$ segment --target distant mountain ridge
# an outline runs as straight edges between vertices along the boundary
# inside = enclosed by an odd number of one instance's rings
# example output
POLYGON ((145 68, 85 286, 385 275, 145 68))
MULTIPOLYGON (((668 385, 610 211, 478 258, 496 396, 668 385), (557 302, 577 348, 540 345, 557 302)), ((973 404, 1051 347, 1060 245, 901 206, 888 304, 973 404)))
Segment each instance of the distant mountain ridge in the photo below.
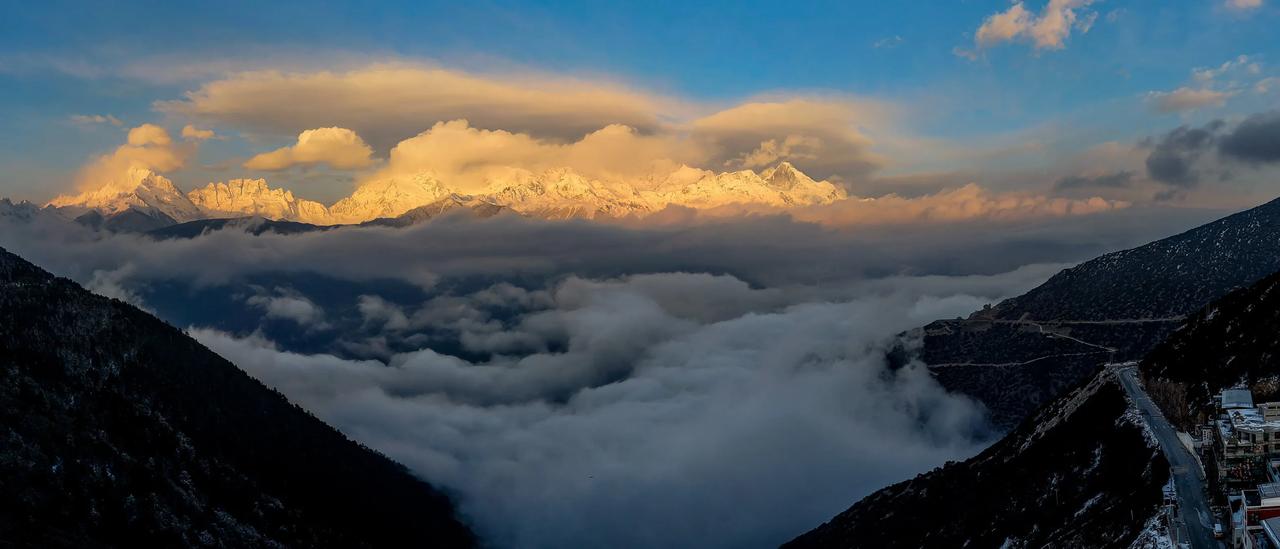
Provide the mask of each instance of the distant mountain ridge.
POLYGON ((924 341, 918 355, 946 388, 972 395, 988 406, 997 425, 1007 428, 1093 371, 1102 362, 1139 359, 1174 331, 1187 315, 1215 299, 1280 270, 1280 199, 1133 249, 1109 253, 1060 272, 1035 289, 962 319, 936 321, 910 334, 924 341))
POLYGON ((1253 208, 1143 246, 1107 254, 1063 271, 1024 295, 1006 300, 987 311, 980 312, 974 317, 996 319, 1075 320, 1154 319, 1180 317, 1195 311, 1233 289, 1244 287, 1280 269, 1280 198, 1253 208))
POLYGON ((472 547, 473 535, 457 520, 447 498, 396 463, 352 441, 171 326, 127 304, 90 293, 69 280, 58 278, 0 249, 0 467, 0 547, 472 547))
POLYGON ((126 177, 80 194, 57 197, 47 205, 78 215, 96 211, 105 221, 132 210, 163 224, 167 219, 177 224, 200 219, 255 217, 320 225, 355 224, 401 216, 407 212, 457 197, 467 201, 486 203, 518 213, 550 219, 644 216, 672 205, 701 209, 738 205, 758 205, 787 208, 828 203, 848 197, 843 188, 826 181, 815 181, 785 161, 758 173, 750 170, 720 173, 686 167, 647 181, 608 181, 586 177, 568 168, 555 168, 537 172, 517 170, 489 179, 483 189, 473 193, 458 192, 430 171, 384 177, 365 182, 350 195, 329 206, 296 197, 290 191, 270 187, 264 179, 239 179, 209 184, 184 195, 168 179, 144 169, 131 169, 126 177))

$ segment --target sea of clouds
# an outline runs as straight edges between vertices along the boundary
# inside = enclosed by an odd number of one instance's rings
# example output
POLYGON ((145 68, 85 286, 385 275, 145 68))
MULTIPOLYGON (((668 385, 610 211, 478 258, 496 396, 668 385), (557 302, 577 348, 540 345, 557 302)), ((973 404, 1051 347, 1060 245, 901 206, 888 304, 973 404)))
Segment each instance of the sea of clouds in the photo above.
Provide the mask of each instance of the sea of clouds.
POLYGON ((173 322, 199 301, 182 296, 217 294, 239 307, 209 311, 187 329, 198 340, 352 437, 392 457, 456 497, 463 517, 491 545, 503 547, 760 547, 776 545, 824 521, 876 489, 978 451, 994 439, 980 404, 941 389, 921 364, 891 366, 885 356, 903 332, 939 318, 957 317, 1036 285, 1068 262, 1135 242, 1097 239, 1102 233, 1140 241, 1190 221, 1135 211, 1094 220, 1126 231, 1089 231, 1063 221, 1013 227, 965 226, 871 232, 833 231, 775 216, 706 225, 639 228, 577 222, 545 222, 505 216, 487 220, 452 217, 405 229, 345 229, 288 236, 225 230, 194 238, 157 241, 134 235, 105 235, 52 219, 1 219, 0 245, 104 294, 134 302, 173 322))

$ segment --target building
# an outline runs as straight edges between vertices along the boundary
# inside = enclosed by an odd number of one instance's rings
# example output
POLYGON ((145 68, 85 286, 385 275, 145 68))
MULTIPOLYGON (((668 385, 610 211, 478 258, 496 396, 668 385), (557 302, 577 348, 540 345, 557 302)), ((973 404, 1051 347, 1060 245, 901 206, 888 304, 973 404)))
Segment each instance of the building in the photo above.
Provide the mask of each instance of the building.
POLYGON ((1228 495, 1228 507, 1231 517, 1231 547, 1238 549, 1252 549, 1253 545, 1253 539, 1248 530, 1248 524, 1246 518, 1246 507, 1243 494, 1238 493, 1228 495))
POLYGON ((1280 518, 1272 518, 1264 521, 1262 525, 1262 530, 1264 545, 1260 543, 1253 546, 1269 549, 1280 549, 1280 518))
POLYGON ((1241 389, 1223 390, 1219 398, 1219 416, 1215 423, 1215 448, 1218 460, 1219 481, 1233 489, 1249 487, 1266 480, 1280 480, 1280 464, 1273 464, 1271 458, 1280 456, 1280 403, 1271 402, 1254 405, 1250 391, 1241 389))

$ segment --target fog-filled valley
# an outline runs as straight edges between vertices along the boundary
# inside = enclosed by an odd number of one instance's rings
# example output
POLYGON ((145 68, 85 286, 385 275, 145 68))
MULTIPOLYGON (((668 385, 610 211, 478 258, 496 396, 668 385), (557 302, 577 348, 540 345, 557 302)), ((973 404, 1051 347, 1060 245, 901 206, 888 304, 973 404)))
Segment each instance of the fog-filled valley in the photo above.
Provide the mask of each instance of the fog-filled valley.
MULTIPOLYGON (((936 319, 959 317, 1035 286, 1072 260, 1126 244, 1075 232, 1067 224, 1029 223, 999 227, 952 224, 906 232, 830 230, 778 216, 652 228, 502 216, 482 220, 456 214, 405 228, 349 228, 289 235, 233 227, 183 239, 98 231, 42 214, 33 219, 7 218, 0 244, 92 289, 152 311, 329 423, 456 495, 463 518, 484 538, 504 546, 757 546, 783 542, 877 488, 977 452, 998 437, 981 404, 941 388, 920 362, 891 362, 890 348, 919 344, 900 335, 936 319), (662 532, 637 536, 635 521, 666 524, 662 532)), ((1214 212, 1188 211, 1184 220, 1153 211, 1164 233, 1214 212)), ((1135 224, 1132 212, 1100 222, 1135 224)))

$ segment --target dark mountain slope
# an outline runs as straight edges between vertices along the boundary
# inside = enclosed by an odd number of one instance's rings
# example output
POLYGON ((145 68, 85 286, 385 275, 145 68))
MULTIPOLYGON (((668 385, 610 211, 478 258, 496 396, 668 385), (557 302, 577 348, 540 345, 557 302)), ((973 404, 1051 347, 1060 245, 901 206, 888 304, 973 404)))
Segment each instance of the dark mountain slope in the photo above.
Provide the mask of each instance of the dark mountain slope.
POLYGON ((68 280, 55 277, 0 249, 0 547, 459 547, 473 545, 471 533, 455 519, 448 499, 392 461, 353 442, 172 327, 124 303, 91 294, 68 280))
POLYGON ((1153 397, 1171 420, 1186 426, 1204 421, 1215 408, 1213 396, 1222 390, 1243 382, 1252 389, 1258 402, 1280 399, 1280 272, 1248 288, 1234 292, 1189 318, 1185 326, 1150 353, 1140 366, 1140 371, 1153 397))
MULTIPOLYGON (((328 230, 351 226, 378 226, 402 228, 426 222, 447 214, 467 215, 476 218, 488 218, 510 210, 503 206, 477 200, 460 197, 450 197, 409 211, 396 217, 376 219, 355 225, 316 225, 307 223, 251 217, 197 220, 184 223, 173 223, 140 229, 133 232, 144 232, 155 239, 184 239, 195 238, 205 233, 231 228, 237 229, 256 235, 271 233, 286 235, 328 230)), ((106 226, 113 230, 122 230, 117 227, 106 226)), ((92 212, 81 217, 99 214, 92 212)), ((89 223, 84 224, 100 228, 89 223)))
POLYGON ((330 228, 305 223, 289 221, 278 221, 257 217, 245 217, 241 218, 211 219, 198 220, 176 224, 146 231, 149 236, 159 239, 187 239, 197 237, 205 233, 231 228, 236 228, 254 235, 259 235, 267 232, 288 235, 323 230, 330 228))
MULTIPOLYGON (((962 546, 967 540, 971 547, 1000 546, 1005 535, 1029 546, 1125 546, 1159 495, 1157 487, 1167 478, 1167 463, 1152 445, 1137 446, 1141 438, 1125 411, 1125 400, 1110 371, 1102 370, 1084 388, 1054 400, 981 455, 962 463, 950 465, 872 494, 829 522, 794 541, 796 547, 962 546), (1078 515, 1079 498, 1091 492, 1103 497, 1078 515), (1097 466, 1080 468, 1089 452, 1098 452, 1097 466), (1112 509, 1097 506, 1101 501, 1115 501, 1112 509), (1135 472, 1140 462, 1148 463, 1143 473, 1135 472), (1054 493, 1052 503, 1043 495, 1054 493)), ((1258 400, 1280 400, 1280 272, 1222 297, 1193 314, 1165 341, 1156 346, 1138 366, 1147 392, 1172 422, 1187 428, 1201 423, 1215 408, 1213 396, 1223 389, 1246 382, 1258 400)))
POLYGON ((1280 269, 1280 199, 1137 248, 1107 254, 1057 274, 1044 284, 1020 296, 1005 301, 980 316, 999 319, 1076 320, 1154 319, 1188 315, 1233 289, 1244 287, 1280 269))
POLYGON ((75 218, 74 221, 96 230, 105 230, 115 232, 145 232, 171 226, 177 223, 174 219, 159 211, 145 212, 134 208, 130 208, 122 212, 106 216, 96 211, 91 210, 75 218))
POLYGON ((787 548, 920 547, 956 548, 1033 547, 1126 547, 1161 502, 1161 487, 1168 479, 1168 464, 1153 441, 1149 443, 1142 430, 1126 412, 1131 408, 1111 371, 1100 371, 1093 379, 1046 406, 995 445, 974 458, 946 466, 876 492, 823 525, 786 544, 787 548))
POLYGON ((363 226, 375 226, 406 227, 429 221, 445 214, 459 214, 477 218, 488 218, 511 210, 504 206, 466 196, 452 195, 435 202, 412 209, 396 217, 376 219, 359 224, 363 226))
POLYGON ((915 333, 924 340, 920 358, 928 364, 945 387, 974 396, 989 406, 996 425, 1009 427, 1107 361, 1138 360, 1171 333, 1189 313, 1236 288, 1245 287, 1280 269, 1280 199, 1141 247, 1108 254, 1063 271, 1035 289, 964 319, 937 321, 915 333))

